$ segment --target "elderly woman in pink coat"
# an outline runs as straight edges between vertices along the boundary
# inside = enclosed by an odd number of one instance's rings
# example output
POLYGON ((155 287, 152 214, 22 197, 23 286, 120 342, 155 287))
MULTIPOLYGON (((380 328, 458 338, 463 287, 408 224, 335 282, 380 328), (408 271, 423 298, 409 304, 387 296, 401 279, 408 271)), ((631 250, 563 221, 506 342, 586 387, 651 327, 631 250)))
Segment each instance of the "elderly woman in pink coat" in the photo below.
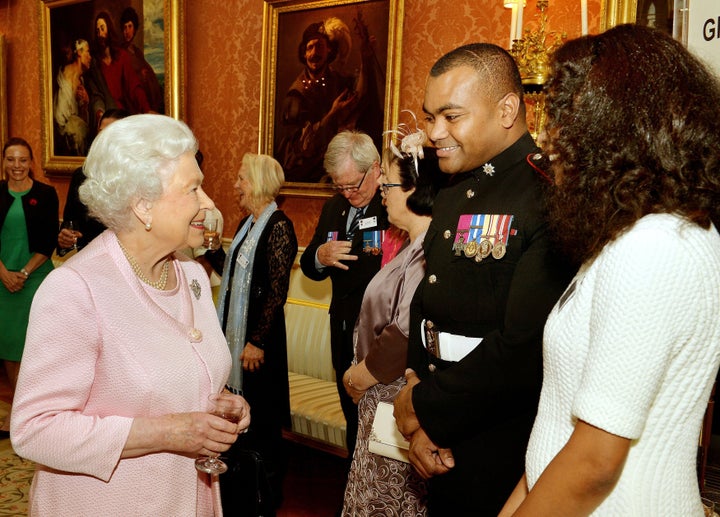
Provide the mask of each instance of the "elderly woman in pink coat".
POLYGON ((249 409, 243 397, 231 396, 244 413, 238 424, 207 413, 208 396, 222 390, 231 368, 230 354, 214 310, 208 277, 203 268, 176 250, 202 245, 204 212, 215 207, 201 187, 203 176, 194 158, 198 143, 186 124, 161 115, 136 115, 108 126, 95 140, 85 162, 86 179, 79 194, 91 214, 109 229, 46 278, 34 298, 13 412, 11 439, 17 454, 38 463, 30 494, 30 515, 115 516, 209 516, 221 514, 216 479, 195 469, 194 458, 204 455, 214 456, 226 451, 250 422, 249 409))

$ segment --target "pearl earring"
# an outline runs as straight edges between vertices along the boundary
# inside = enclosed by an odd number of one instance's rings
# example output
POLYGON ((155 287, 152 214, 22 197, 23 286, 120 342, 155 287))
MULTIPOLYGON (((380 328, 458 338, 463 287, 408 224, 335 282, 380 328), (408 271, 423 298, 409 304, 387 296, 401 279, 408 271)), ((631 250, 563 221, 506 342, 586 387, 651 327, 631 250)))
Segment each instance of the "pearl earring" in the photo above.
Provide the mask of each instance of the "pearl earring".
POLYGON ((145 230, 149 232, 152 228, 152 226, 151 222, 146 222, 145 226, 145 230))

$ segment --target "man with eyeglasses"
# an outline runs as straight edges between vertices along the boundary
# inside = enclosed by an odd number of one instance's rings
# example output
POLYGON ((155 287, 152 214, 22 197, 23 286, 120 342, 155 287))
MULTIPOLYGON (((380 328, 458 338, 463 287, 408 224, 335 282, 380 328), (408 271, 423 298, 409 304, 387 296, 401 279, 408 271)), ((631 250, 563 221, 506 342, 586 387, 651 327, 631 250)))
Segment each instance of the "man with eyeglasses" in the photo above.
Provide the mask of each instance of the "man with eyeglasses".
POLYGON ((376 252, 381 248, 383 231, 388 227, 387 217, 378 188, 380 172, 380 156, 371 138, 366 134, 355 131, 342 131, 330 141, 324 159, 324 168, 331 177, 336 194, 325 203, 312 239, 300 259, 302 271, 310 279, 320 281, 330 276, 332 284, 330 316, 332 360, 342 407, 347 423, 346 439, 350 460, 353 453, 357 432, 357 408, 343 387, 342 376, 353 360, 353 332, 366 286, 380 268, 381 255, 376 252))

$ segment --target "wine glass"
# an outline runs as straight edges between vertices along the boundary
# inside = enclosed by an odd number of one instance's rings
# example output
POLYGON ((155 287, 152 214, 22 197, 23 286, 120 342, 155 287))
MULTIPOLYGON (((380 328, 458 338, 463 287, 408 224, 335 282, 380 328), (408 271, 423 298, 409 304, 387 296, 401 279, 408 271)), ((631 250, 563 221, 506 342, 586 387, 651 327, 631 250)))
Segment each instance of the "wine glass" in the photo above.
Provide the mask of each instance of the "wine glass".
POLYGON ((720 500, 720 492, 715 491, 711 490, 703 490, 701 493, 701 499, 703 507, 705 517, 715 517, 718 515, 716 510, 718 509, 718 505, 716 501, 720 500))
POLYGON ((220 246, 220 242, 219 233, 217 228, 218 222, 215 218, 210 219, 206 218, 204 222, 204 238, 207 243, 207 248, 210 250, 217 250, 220 246))
POLYGON ((715 503, 710 498, 702 497, 701 499, 705 517, 712 517, 716 515, 714 511, 715 507, 715 503))
MULTIPOLYGON (((234 399, 233 395, 226 393, 217 393, 209 396, 209 412, 214 415, 218 416, 236 424, 242 419, 244 410, 242 406, 238 405, 234 399)), ((217 456, 206 456, 195 459, 195 466, 197 470, 210 474, 220 474, 228 471, 228 466, 217 456)))
POLYGON ((68 229, 73 235, 73 245, 70 249, 78 250, 77 241, 77 234, 78 224, 73 220, 64 220, 61 228, 68 229))

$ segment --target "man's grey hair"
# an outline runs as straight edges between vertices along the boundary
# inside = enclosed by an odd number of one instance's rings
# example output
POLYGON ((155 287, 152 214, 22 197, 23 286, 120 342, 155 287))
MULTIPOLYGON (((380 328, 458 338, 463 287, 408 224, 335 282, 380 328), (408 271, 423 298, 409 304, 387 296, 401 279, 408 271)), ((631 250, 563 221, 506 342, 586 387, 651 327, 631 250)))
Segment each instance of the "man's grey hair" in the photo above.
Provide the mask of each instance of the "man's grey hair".
POLYGON ((366 172, 376 161, 380 164, 380 155, 371 138, 367 134, 357 131, 342 131, 333 138, 328 145, 323 164, 326 171, 332 178, 335 178, 338 172, 349 159, 354 163, 359 173, 366 172))

